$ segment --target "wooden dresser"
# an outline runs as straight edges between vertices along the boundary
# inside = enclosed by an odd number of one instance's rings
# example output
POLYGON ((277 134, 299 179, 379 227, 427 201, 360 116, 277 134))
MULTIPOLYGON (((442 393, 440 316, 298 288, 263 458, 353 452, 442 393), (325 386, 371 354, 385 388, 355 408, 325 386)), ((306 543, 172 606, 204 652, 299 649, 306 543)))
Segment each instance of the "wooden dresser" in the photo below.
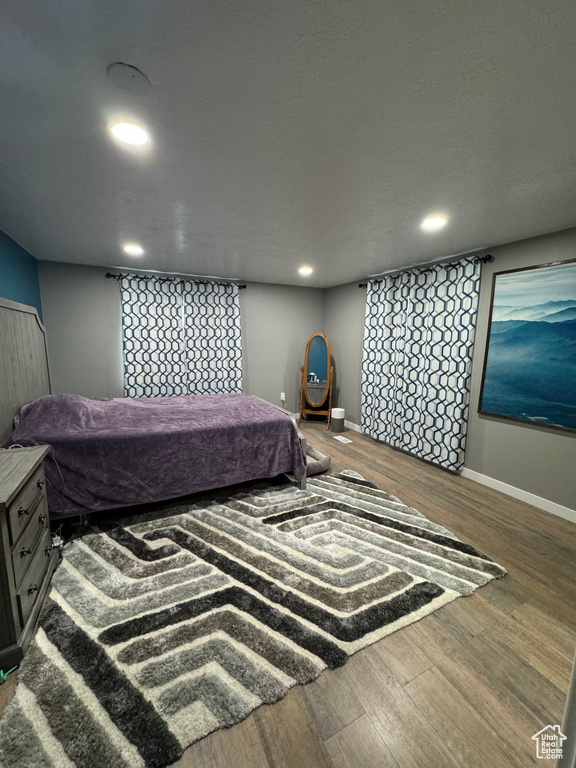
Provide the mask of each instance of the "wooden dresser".
POLYGON ((52 574, 59 560, 58 550, 52 547, 43 465, 43 459, 50 448, 41 447, 0 450, 0 670, 7 671, 19 664, 31 640, 42 604, 48 590, 52 574))

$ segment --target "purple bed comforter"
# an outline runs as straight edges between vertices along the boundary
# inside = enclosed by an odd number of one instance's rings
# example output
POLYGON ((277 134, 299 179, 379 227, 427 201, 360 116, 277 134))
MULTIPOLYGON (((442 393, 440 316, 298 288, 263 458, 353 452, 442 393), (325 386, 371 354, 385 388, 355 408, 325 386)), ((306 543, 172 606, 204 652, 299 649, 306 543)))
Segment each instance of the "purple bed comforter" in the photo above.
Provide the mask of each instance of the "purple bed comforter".
POLYGON ((299 480, 306 474, 305 459, 295 425, 289 416, 254 397, 239 393, 158 398, 96 400, 70 395, 51 395, 23 407, 20 422, 6 444, 28 446, 48 444, 53 446, 45 461, 49 510, 54 517, 170 499, 205 490, 290 472, 299 480))

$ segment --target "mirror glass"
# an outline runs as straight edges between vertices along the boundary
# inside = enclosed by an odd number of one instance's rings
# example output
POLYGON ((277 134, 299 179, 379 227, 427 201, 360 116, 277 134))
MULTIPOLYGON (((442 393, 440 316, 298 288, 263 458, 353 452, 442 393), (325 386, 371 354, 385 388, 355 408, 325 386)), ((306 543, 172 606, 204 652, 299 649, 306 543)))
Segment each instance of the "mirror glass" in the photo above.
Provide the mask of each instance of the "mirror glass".
POLYGON ((324 401, 327 389, 328 371, 329 362, 326 341, 322 335, 314 335, 310 341, 307 355, 306 376, 306 388, 308 401, 313 405, 320 405, 324 401))

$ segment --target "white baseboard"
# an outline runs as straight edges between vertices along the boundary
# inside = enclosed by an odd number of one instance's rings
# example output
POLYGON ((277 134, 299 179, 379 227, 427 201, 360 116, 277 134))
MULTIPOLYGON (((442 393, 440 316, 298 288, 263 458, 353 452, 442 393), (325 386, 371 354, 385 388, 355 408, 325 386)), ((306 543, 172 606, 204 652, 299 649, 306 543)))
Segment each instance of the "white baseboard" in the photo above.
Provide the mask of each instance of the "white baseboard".
POLYGON ((461 472, 461 476, 475 481, 548 512, 576 524, 576 511, 511 485, 469 469, 465 467, 461 472))

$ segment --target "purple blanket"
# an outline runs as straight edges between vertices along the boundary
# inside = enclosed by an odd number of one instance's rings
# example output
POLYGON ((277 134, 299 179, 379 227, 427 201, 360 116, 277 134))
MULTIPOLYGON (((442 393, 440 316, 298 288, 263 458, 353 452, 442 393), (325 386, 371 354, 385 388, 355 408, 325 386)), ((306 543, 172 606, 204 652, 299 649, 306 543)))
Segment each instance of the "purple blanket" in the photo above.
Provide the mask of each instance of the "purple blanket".
POLYGON ((253 397, 243 394, 223 394, 159 398, 94 400, 72 395, 51 395, 25 406, 21 412, 21 420, 6 444, 28 446, 47 444, 53 446, 45 461, 49 510, 54 517, 170 499, 210 489, 289 472, 299 481, 306 473, 305 459, 294 423, 289 416, 253 397))

